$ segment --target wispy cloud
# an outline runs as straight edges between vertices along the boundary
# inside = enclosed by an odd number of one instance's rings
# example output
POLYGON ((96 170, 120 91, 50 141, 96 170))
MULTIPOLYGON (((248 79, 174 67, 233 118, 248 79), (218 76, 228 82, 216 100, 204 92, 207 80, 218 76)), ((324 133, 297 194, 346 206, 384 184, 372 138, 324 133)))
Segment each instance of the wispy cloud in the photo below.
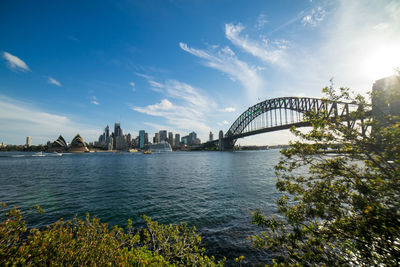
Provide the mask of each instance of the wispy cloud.
POLYGON ((229 122, 225 120, 216 124, 220 125, 218 126, 225 126, 229 124, 229 122))
POLYGON ((317 8, 313 8, 308 15, 304 16, 302 20, 303 25, 309 25, 313 27, 314 27, 321 23, 324 19, 326 15, 326 11, 324 8, 320 7, 315 7, 317 8))
POLYGON ((134 82, 130 82, 129 84, 131 87, 132 91, 136 91, 136 86, 134 82))
POLYGON ((388 28, 389 28, 389 24, 387 23, 380 23, 373 26, 374 31, 375 30, 384 30, 388 28))
POLYGON ((99 105, 101 104, 97 101, 97 97, 95 96, 91 96, 91 100, 90 103, 95 105, 99 105))
POLYGON ((247 35, 241 37, 240 34, 245 28, 241 23, 235 25, 230 23, 225 25, 225 33, 227 38, 235 45, 254 56, 259 58, 267 63, 274 63, 279 65, 283 65, 281 58, 283 52, 286 48, 283 42, 272 42, 265 38, 261 39, 261 43, 250 39, 247 35))
POLYGON ((245 62, 238 59, 233 51, 228 47, 223 48, 217 51, 207 51, 188 47, 188 45, 184 43, 179 43, 180 47, 185 51, 191 54, 204 60, 202 63, 206 66, 220 71, 228 75, 230 79, 234 81, 238 81, 246 88, 248 93, 252 96, 257 94, 261 89, 263 85, 263 81, 257 72, 257 68, 250 66, 245 62))
POLYGON ((162 92, 166 98, 157 103, 143 107, 131 106, 132 110, 145 114, 153 116, 163 117, 170 126, 168 127, 183 131, 190 131, 194 130, 204 135, 208 133, 210 129, 210 127, 206 125, 206 114, 214 109, 216 105, 213 100, 208 98, 202 90, 185 83, 174 80, 169 80, 163 83, 157 82, 150 80, 156 88, 162 88, 162 92))
POLYGON ((51 113, 42 110, 27 103, 4 96, 0 95, 0 125, 7 125, 7 127, 0 127, 0 136, 9 136, 11 139, 5 141, 10 143, 19 144, 23 143, 27 135, 31 136, 34 143, 45 143, 50 140, 55 140, 61 133, 67 140, 71 140, 77 133, 81 134, 85 141, 91 141, 97 138, 99 131, 94 127, 86 124, 82 124, 72 120, 68 116, 51 113))
POLYGON ((4 51, 2 54, 3 58, 7 61, 7 67, 11 70, 16 71, 20 71, 24 72, 26 71, 30 71, 30 69, 26 63, 22 60, 16 56, 4 51))
POLYGON ((231 107, 227 107, 223 109, 218 110, 220 111, 223 112, 234 112, 237 110, 235 108, 231 107))
POLYGON ((255 26, 257 29, 261 30, 264 26, 266 24, 270 21, 267 20, 267 18, 265 14, 260 14, 257 20, 257 22, 255 26))
POLYGON ((56 85, 56 86, 61 87, 62 85, 61 83, 52 77, 48 77, 48 83, 56 85))

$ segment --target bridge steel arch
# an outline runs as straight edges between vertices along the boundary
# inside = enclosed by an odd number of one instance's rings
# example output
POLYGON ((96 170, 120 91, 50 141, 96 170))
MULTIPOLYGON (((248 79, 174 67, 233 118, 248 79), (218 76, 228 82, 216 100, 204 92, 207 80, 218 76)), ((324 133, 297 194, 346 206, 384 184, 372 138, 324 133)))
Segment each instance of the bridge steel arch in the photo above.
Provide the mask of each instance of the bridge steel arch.
POLYGON ((323 114, 327 117, 340 117, 341 120, 347 121, 349 127, 354 127, 355 121, 350 118, 350 113, 360 108, 357 104, 334 101, 323 99, 304 97, 278 97, 260 102, 250 107, 239 116, 223 137, 223 141, 219 140, 219 145, 221 150, 232 149, 237 139, 243 137, 266 132, 288 129, 293 126, 301 127, 310 126, 310 123, 302 120, 302 115, 312 111, 323 114), (249 127, 257 118, 261 118, 259 123, 254 127, 249 127), (284 112, 282 118, 282 111, 284 112), (290 113, 288 117, 288 112, 290 113))

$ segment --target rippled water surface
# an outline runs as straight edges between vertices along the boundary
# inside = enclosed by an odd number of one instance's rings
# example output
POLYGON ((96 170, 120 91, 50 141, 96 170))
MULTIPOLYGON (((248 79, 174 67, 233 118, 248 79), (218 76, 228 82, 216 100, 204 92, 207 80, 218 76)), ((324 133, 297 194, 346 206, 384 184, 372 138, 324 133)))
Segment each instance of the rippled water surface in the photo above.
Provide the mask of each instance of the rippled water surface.
POLYGON ((248 237, 261 230, 250 224, 252 211, 260 210, 266 214, 272 214, 276 212, 275 202, 279 195, 275 188, 274 166, 279 158, 279 150, 263 151, 229 152, 177 152, 147 155, 138 153, 106 153, 64 154, 60 157, 53 154, 36 155, 32 153, 14 153, 6 152, 0 153, 0 201, 6 202, 10 206, 16 205, 22 209, 30 226, 38 227, 55 222, 58 218, 71 219, 76 214, 83 216, 87 213, 98 215, 102 221, 125 226, 128 218, 132 219, 137 226, 141 225, 140 215, 145 214, 162 223, 175 223, 183 221, 196 226, 205 243, 208 254, 221 258, 224 254, 229 259, 242 255, 246 257, 247 263, 254 264, 261 261, 268 262, 269 254, 252 249, 248 237), (39 215, 30 208, 39 205, 45 210, 45 215, 39 215))

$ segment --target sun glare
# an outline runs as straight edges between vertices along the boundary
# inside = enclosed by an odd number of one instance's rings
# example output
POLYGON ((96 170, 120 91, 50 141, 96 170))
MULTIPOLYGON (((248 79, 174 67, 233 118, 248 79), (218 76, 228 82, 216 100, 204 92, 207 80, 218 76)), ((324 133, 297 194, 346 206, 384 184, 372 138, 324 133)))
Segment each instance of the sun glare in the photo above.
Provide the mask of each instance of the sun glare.
POLYGON ((394 70, 400 67, 400 44, 395 45, 391 44, 392 45, 383 45, 374 49, 370 50, 370 54, 366 57, 362 65, 363 71, 366 76, 373 79, 377 79, 392 75, 394 74, 394 70))

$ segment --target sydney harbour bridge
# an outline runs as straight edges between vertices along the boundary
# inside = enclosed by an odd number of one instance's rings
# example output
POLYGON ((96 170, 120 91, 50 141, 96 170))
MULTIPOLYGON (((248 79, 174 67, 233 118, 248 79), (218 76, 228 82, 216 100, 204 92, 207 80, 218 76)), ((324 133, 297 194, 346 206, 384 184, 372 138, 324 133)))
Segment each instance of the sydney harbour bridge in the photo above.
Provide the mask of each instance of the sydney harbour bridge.
POLYGON ((338 118, 342 121, 347 121, 349 127, 353 127, 355 123, 354 118, 350 114, 362 107, 352 103, 348 103, 323 99, 304 97, 281 97, 266 100, 258 103, 250 107, 238 117, 225 134, 221 130, 219 133, 219 139, 208 141, 201 146, 206 147, 214 147, 218 146, 219 150, 229 150, 233 148, 237 139, 263 133, 289 129, 293 126, 298 127, 304 127, 311 126, 311 123, 305 119, 305 114, 309 112, 314 112, 320 114, 328 118, 338 118))

